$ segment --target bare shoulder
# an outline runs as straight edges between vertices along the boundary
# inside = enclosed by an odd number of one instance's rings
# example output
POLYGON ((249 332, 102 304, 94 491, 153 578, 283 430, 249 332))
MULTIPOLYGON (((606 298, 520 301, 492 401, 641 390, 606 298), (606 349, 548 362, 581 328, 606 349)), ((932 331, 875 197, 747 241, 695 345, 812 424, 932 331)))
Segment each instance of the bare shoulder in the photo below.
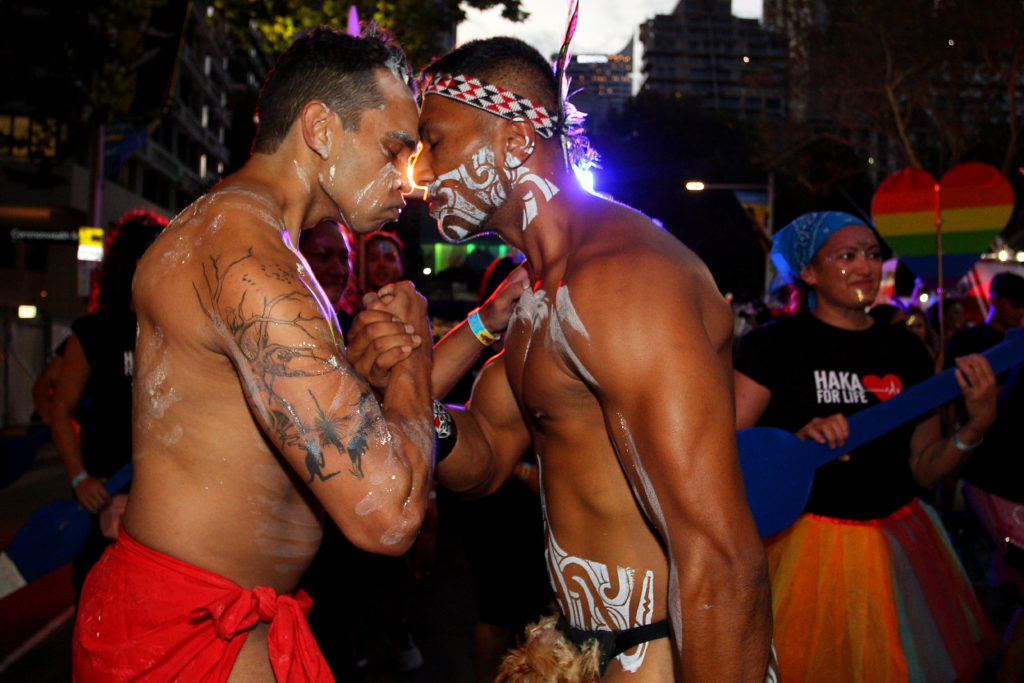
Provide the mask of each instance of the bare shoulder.
POLYGON ((709 270, 697 255, 676 238, 641 214, 627 207, 609 202, 602 202, 591 208, 590 232, 584 248, 577 250, 567 264, 563 280, 576 311, 584 321, 602 326, 606 332, 615 330, 619 340, 631 330, 641 334, 656 329, 660 323, 693 325, 698 322, 716 347, 731 341, 732 315, 709 270))
POLYGON ((197 200, 176 217, 140 262, 134 287, 135 304, 140 317, 170 332, 177 330, 208 346, 221 347, 225 330, 271 316, 322 318, 312 326, 324 327, 321 313, 310 286, 311 278, 283 237, 284 225, 273 204, 259 193, 241 186, 230 184, 197 200))

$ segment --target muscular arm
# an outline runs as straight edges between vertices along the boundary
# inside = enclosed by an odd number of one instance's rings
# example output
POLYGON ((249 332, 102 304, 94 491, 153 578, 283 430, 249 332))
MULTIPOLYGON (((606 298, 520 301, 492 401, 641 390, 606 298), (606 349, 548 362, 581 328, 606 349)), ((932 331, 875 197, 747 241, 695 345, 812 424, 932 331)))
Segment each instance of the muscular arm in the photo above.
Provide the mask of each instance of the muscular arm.
POLYGON ((763 681, 771 653, 771 604, 765 555, 746 501, 736 452, 735 427, 728 339, 728 310, 705 272, 650 272, 642 280, 604 267, 567 280, 559 294, 560 323, 571 351, 566 362, 574 365, 599 399, 608 429, 633 492, 667 548, 670 575, 668 608, 680 680, 763 681), (608 305, 602 283, 607 281, 628 282, 615 305, 608 305), (569 308, 580 321, 576 330, 564 323, 569 308))
POLYGON ((468 497, 479 497, 492 492, 506 480, 532 441, 510 387, 505 373, 504 354, 499 354, 486 365, 479 375, 466 410, 449 407, 458 429, 458 439, 452 452, 437 467, 437 482, 454 491, 463 493, 468 497))
MULTIPOLYGON (((423 519, 432 464, 432 440, 427 348, 418 350, 396 365, 381 403, 377 402, 368 385, 350 368, 339 345, 340 337, 322 314, 322 310, 290 250, 269 240, 210 257, 203 265, 202 276, 193 282, 195 299, 218 334, 222 349, 235 365, 255 419, 289 464, 296 470, 348 538, 364 550, 399 555, 409 548, 423 519)), ((419 332, 426 333, 421 307, 409 309, 420 314, 419 332)))

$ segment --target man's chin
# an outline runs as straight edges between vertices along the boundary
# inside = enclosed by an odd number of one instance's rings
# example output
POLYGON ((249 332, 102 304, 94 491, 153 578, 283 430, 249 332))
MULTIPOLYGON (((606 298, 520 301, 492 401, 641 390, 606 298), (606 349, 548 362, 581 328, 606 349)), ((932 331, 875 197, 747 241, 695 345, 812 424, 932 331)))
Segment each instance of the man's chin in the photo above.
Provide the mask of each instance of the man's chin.
POLYGON ((461 224, 456 225, 452 221, 442 217, 437 219, 437 224, 438 230, 443 239, 447 242, 455 244, 459 244, 472 239, 481 233, 480 227, 469 228, 461 224))

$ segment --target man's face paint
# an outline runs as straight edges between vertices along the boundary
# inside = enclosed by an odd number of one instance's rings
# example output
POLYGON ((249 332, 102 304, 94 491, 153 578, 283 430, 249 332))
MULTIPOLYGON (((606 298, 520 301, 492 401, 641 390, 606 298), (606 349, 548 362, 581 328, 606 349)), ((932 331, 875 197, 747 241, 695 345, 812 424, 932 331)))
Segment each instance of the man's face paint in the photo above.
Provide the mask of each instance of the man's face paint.
POLYGON ((525 230, 539 214, 540 205, 551 200, 559 190, 555 184, 532 171, 527 165, 535 148, 535 141, 529 138, 518 155, 506 153, 503 164, 498 163, 494 149, 479 133, 478 116, 469 105, 438 96, 430 96, 425 99, 421 113, 420 128, 424 146, 416 161, 413 174, 422 185, 426 185, 431 214, 438 220, 440 233, 450 242, 462 242, 482 232, 491 216, 504 205, 515 189, 522 186, 523 207, 520 228, 525 230))
POLYGON ((466 240, 482 226, 490 213, 504 204, 507 196, 498 171, 492 149, 485 145, 477 150, 468 162, 436 178, 428 189, 431 215, 438 220, 440 233, 449 241, 458 242, 466 240))

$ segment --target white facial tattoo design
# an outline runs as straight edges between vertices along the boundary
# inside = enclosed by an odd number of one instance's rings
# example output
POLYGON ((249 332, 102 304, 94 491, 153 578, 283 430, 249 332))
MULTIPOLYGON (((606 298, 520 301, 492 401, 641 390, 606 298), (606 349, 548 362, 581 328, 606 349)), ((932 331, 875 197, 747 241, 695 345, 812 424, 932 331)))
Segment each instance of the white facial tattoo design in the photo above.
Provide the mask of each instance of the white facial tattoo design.
MULTIPOLYGON (((538 214, 538 194, 547 203, 559 192, 558 187, 550 181, 534 173, 516 157, 509 155, 500 174, 493 150, 487 144, 476 151, 469 162, 436 178, 428 189, 428 195, 434 203, 430 213, 438 220, 442 235, 450 241, 459 242, 466 240, 486 221, 489 214, 503 205, 508 197, 504 183, 514 188, 528 183, 534 187, 528 188, 523 197, 524 204, 521 229, 525 230, 538 214)), ((527 154, 532 153, 533 145, 527 147, 527 154)))

